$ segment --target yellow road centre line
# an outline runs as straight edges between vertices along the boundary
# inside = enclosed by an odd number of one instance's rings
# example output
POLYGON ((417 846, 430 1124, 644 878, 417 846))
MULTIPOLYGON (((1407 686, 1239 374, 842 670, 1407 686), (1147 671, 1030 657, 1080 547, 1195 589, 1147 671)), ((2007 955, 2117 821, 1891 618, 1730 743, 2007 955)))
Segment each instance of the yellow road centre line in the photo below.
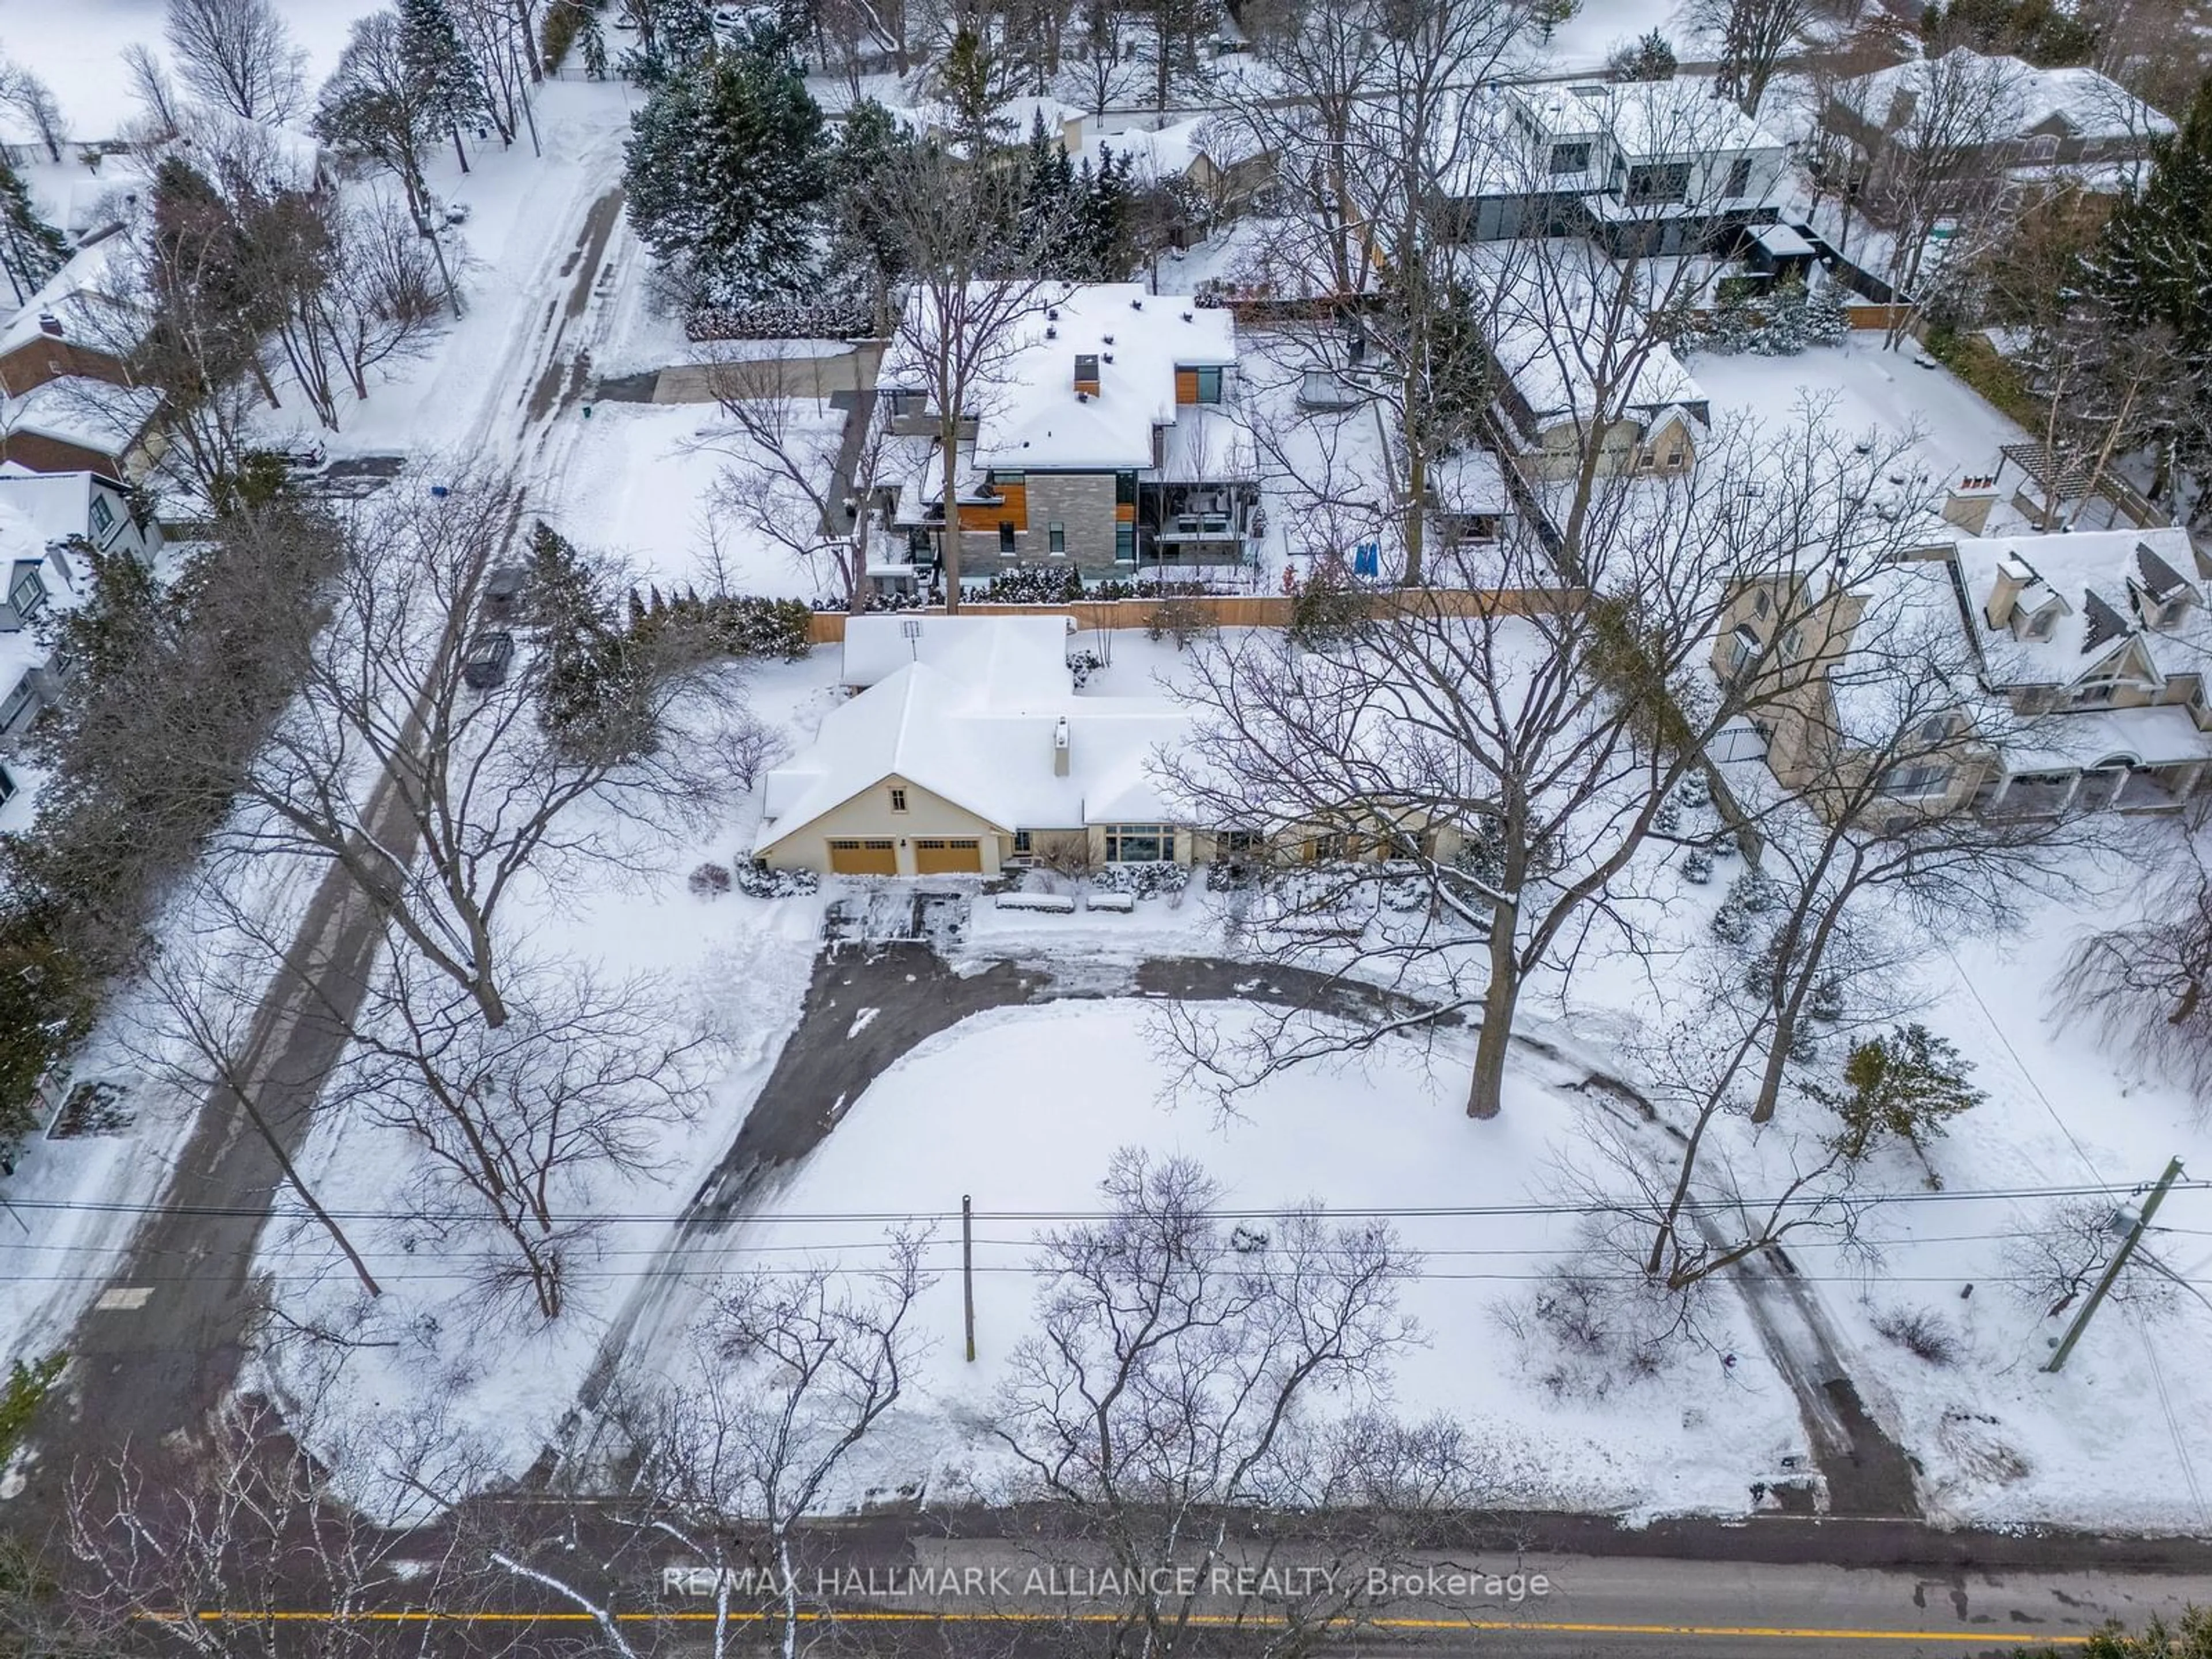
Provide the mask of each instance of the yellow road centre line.
MULTIPOLYGON (((1399 1617, 1358 1621, 1358 1628, 1417 1632, 1693 1637, 1711 1638, 1944 1644, 1989 1647, 2016 1643, 2023 1632, 1895 1631, 1760 1626, 1715 1626, 1493 1619, 1419 1619, 1399 1617)), ((409 1610, 232 1612, 222 1610, 144 1615, 152 1621, 250 1624, 274 1622, 424 1624, 599 1623, 599 1615, 582 1611, 511 1612, 409 1610)), ((1122 1622, 1124 1615, 1109 1613, 908 1612, 859 1610, 848 1612, 799 1613, 799 1622, 887 1623, 1110 1624, 1122 1622)), ((704 1609, 616 1613, 610 1616, 618 1623, 702 1623, 721 1618, 732 1624, 773 1622, 782 1616, 776 1613, 704 1609)), ((1271 1622, 1227 1615, 1194 1615, 1178 1623, 1205 1626, 1231 1627, 1271 1622)), ((2085 1646, 2087 1636, 2035 1635, 2031 1638, 2045 1646, 2085 1646)))

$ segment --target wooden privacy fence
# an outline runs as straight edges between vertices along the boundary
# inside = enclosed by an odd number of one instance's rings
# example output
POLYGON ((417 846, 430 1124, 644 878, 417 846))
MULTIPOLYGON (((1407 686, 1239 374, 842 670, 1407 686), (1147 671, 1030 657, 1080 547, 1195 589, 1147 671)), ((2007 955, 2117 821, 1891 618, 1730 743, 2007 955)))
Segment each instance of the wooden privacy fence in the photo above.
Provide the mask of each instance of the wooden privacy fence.
MULTIPOLYGON (((1176 596, 1166 602, 1156 598, 1035 604, 963 603, 962 616, 1017 616, 1060 615, 1071 617, 1079 630, 1146 629, 1164 602, 1204 612, 1213 625, 1224 628, 1286 629, 1291 625, 1295 601, 1289 596, 1176 596)), ((1419 599, 1447 616, 1553 614, 1579 601, 1575 590, 1528 589, 1492 590, 1421 589, 1419 599)), ((810 642, 815 644, 842 643, 848 613, 817 611, 810 620, 810 642)), ((941 617, 947 613, 940 607, 895 613, 904 616, 941 617)))

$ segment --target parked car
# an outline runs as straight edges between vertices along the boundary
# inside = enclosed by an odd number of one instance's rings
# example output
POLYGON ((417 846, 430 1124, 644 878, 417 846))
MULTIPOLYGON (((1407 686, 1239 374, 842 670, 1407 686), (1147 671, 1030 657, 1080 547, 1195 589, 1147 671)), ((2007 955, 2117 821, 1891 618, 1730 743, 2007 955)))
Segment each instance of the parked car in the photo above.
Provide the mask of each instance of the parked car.
POLYGON ((464 683, 473 690, 489 690, 505 683, 516 647, 512 634, 501 630, 480 634, 471 644, 463 662, 464 683))
POLYGON ((319 441, 293 447, 275 449, 269 452, 283 465, 289 473, 298 475, 319 473, 326 467, 328 460, 325 447, 319 441))
POLYGON ((499 621, 512 620, 519 612, 527 578, 527 568, 519 564, 499 566, 486 575, 480 611, 486 619, 499 621))

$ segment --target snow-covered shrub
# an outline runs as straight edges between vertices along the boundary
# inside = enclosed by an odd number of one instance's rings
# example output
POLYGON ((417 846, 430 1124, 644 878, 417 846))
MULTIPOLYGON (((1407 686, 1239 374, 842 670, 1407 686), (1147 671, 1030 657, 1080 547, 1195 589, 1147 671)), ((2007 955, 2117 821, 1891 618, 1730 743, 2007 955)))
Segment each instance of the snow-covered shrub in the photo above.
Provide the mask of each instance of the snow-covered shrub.
POLYGON ((732 888, 732 875, 728 868, 709 861, 702 865, 692 872, 688 879, 689 890, 696 897, 713 898, 727 894, 732 888))
POLYGON ((1087 649, 1072 653, 1068 659, 1068 664, 1073 674, 1074 689, 1078 690, 1084 689, 1091 675, 1105 666, 1103 659, 1096 653, 1087 649))
POLYGON ((986 603, 1023 604, 1056 604, 1080 600, 1085 595, 1080 574, 1071 567, 1058 568, 1018 568, 992 575, 986 587, 986 603))
POLYGON ((1092 878, 1094 886, 1100 891, 1127 893, 1141 899, 1181 893, 1188 885, 1190 873, 1188 866, 1168 861, 1107 864, 1092 878))
POLYGON ((1947 1321, 1925 1309, 1895 1308, 1879 1313, 1871 1320, 1875 1331, 1932 1366, 1949 1367, 1960 1358, 1961 1342, 1947 1321))
POLYGON ((749 854, 741 855, 735 868, 735 884, 739 891, 755 898, 775 898, 810 895, 819 890, 819 874, 811 870, 772 870, 755 864, 749 854))
POLYGON ((1568 1269, 1494 1310, 1494 1320, 1519 1349, 1522 1370, 1537 1379, 1556 1399, 1597 1401, 1607 1399, 1617 1387, 1655 1379, 1669 1367, 1678 1346, 1694 1329, 1691 1301, 1704 1295, 1704 1281, 1673 1296, 1635 1274, 1622 1275, 1616 1262, 1605 1259, 1568 1269))
POLYGON ((1713 854, 1706 848, 1699 848, 1688 852, 1681 861, 1681 872, 1684 879, 1694 884, 1703 885, 1710 882, 1714 872, 1715 860, 1713 854))
POLYGON ((1846 342, 1852 331, 1841 289, 1831 282, 1806 301, 1803 325, 1808 343, 1817 345, 1837 345, 1846 342))
POLYGON ((1733 883, 1711 920, 1711 929, 1716 938, 1727 944, 1739 945, 1749 945, 1758 927, 1757 918, 1773 910, 1781 902, 1778 890, 1771 879, 1755 868, 1747 870, 1733 883))

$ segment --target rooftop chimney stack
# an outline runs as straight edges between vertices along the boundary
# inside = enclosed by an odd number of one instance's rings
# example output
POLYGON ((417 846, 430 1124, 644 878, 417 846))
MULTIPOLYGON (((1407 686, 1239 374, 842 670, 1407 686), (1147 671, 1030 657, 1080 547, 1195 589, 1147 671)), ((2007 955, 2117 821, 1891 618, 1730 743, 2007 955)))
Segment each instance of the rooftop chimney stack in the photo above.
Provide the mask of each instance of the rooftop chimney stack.
POLYGON ((1069 776, 1071 746, 1071 730, 1067 720, 1063 716, 1058 720, 1053 734, 1054 772, 1058 778, 1069 776))

